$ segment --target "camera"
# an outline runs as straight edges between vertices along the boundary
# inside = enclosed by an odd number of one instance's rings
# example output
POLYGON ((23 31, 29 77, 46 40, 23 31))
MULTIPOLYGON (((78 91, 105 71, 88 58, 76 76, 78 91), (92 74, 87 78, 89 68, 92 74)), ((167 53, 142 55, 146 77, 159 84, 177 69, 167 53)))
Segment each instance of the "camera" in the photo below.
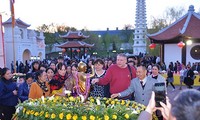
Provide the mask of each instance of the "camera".
POLYGON ((156 107, 161 107, 160 102, 162 102, 166 104, 166 87, 164 82, 159 82, 161 83, 155 83, 154 86, 155 97, 156 107))

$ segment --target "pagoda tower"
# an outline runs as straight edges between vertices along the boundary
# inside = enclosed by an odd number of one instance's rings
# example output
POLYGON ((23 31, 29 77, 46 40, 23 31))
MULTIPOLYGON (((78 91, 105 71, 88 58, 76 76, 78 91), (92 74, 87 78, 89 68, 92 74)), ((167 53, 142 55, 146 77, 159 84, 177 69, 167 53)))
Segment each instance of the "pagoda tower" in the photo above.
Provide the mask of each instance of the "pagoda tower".
POLYGON ((138 55, 141 53, 146 53, 146 37, 147 27, 146 12, 146 0, 137 0, 136 7, 135 27, 134 36, 133 52, 133 54, 138 55))

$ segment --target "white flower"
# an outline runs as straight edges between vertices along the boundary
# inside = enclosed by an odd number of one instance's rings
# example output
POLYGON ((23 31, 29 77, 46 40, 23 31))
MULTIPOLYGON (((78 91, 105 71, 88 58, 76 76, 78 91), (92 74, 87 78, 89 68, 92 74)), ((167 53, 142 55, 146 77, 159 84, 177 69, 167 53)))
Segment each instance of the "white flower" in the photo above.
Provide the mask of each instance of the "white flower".
POLYGON ((67 94, 71 94, 71 91, 67 90, 65 90, 64 93, 67 94))
POLYGON ((33 105, 33 101, 32 103, 31 101, 27 103, 30 107, 31 106, 33 105))
POLYGON ((54 99, 54 95, 50 97, 49 96, 49 100, 53 100, 54 99))
POLYGON ((97 105, 100 105, 101 103, 99 99, 97 97, 96 101, 97 105))
POLYGON ((138 113, 134 108, 131 114, 138 114, 138 113))
POLYGON ((16 112, 16 113, 20 113, 18 112, 20 111, 24 108, 21 106, 19 107, 17 107, 16 112))
POLYGON ((43 104, 45 101, 44 100, 44 96, 41 97, 43 104))
POLYGON ((20 109, 19 111, 19 106, 16 110, 16 113, 19 113, 20 109))
POLYGON ((79 95, 81 99, 82 104, 85 100, 85 99, 83 95, 79 95))
POLYGON ((113 104, 112 103, 111 108, 114 108, 115 105, 113 104))

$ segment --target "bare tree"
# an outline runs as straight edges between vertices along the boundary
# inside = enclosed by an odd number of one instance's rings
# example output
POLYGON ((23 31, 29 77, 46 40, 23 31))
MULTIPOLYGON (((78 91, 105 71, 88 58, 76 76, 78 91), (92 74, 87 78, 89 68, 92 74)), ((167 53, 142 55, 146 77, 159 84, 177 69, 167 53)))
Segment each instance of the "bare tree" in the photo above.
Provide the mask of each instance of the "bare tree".
POLYGON ((182 7, 170 7, 172 8, 167 8, 166 11, 166 19, 169 25, 170 24, 174 22, 180 18, 182 15, 183 17, 184 12, 185 14, 185 9, 182 7))

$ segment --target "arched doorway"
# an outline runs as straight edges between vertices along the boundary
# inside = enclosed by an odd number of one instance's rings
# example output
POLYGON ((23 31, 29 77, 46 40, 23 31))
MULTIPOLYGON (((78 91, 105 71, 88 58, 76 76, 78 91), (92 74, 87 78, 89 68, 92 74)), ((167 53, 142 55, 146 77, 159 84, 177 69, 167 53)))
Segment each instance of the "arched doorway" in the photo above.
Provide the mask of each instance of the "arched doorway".
POLYGON ((23 62, 24 64, 26 60, 30 60, 31 55, 30 50, 26 49, 25 49, 23 53, 23 62))

